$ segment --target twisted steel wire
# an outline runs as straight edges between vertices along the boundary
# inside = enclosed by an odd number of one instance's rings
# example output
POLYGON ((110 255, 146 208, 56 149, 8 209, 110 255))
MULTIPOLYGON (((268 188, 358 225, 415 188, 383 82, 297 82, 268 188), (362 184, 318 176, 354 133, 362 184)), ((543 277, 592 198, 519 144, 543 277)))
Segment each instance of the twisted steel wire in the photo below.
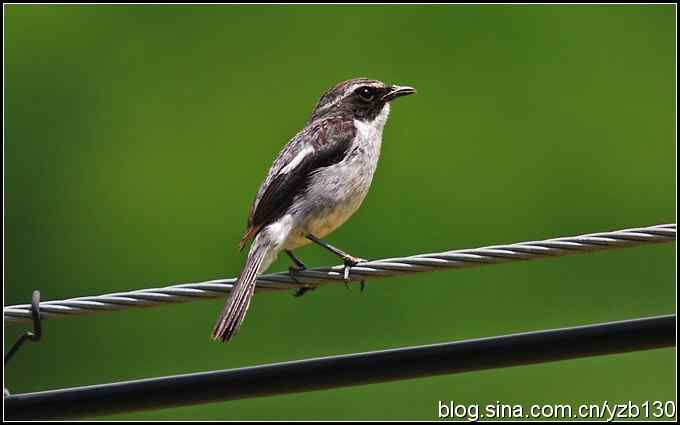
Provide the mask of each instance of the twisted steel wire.
MULTIPOLYGON (((350 281, 358 281, 395 276, 410 273, 435 271, 487 265, 516 261, 586 253, 600 250, 633 247, 647 244, 673 242, 676 238, 676 223, 653 226, 534 241, 425 254, 363 262, 351 268, 350 281)), ((135 307, 148 307, 171 303, 179 303, 224 296, 233 286, 236 278, 230 278, 170 286, 44 302, 40 303, 41 319, 50 319, 106 311, 115 311, 135 307)), ((263 275, 257 278, 257 290, 288 290, 303 287, 315 287, 324 283, 343 282, 343 265, 309 269, 295 273, 294 279, 286 272, 263 275)), ((4 307, 4 318, 6 323, 30 322, 31 318, 31 304, 22 304, 4 307)))

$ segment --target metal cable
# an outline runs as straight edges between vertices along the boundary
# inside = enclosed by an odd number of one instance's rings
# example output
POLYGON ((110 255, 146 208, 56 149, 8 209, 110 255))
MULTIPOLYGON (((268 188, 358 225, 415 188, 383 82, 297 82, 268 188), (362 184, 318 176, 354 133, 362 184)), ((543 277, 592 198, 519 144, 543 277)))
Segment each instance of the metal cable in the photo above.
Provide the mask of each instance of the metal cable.
MULTIPOLYGON (((586 253, 600 250, 633 247, 647 244, 673 242, 676 238, 676 223, 653 226, 534 241, 425 254, 363 262, 351 269, 350 281, 360 281, 419 272, 426 272, 487 265, 516 261, 586 253)), ((97 312, 122 310, 134 307, 147 307, 171 303, 178 303, 223 296, 232 288, 235 278, 230 278, 124 292, 54 301, 40 302, 40 313, 43 320, 97 312)), ((309 269, 296 273, 294 279, 286 272, 269 274, 258 277, 256 290, 288 290, 303 287, 313 287, 327 282, 343 283, 343 265, 331 267, 309 269)), ((4 318, 6 323, 30 322, 31 318, 31 304, 22 304, 4 307, 4 318)))
POLYGON ((66 419, 135 412, 143 410, 175 407, 222 401, 336 388, 522 365, 675 346, 676 315, 665 315, 645 318, 460 341, 309 359, 235 369, 204 372, 12 395, 4 397, 4 412, 6 420, 66 419))

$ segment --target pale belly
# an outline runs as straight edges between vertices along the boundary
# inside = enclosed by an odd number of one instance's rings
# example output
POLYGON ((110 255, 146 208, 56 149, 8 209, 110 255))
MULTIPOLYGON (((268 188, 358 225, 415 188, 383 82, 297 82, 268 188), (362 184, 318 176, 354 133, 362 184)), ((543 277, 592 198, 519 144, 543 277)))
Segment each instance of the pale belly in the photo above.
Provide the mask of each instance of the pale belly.
POLYGON ((336 208, 324 209, 324 213, 311 215, 303 222, 296 226, 294 226, 284 244, 283 247, 290 250, 309 244, 310 240, 305 237, 310 234, 319 238, 323 238, 335 230, 348 220, 351 216, 359 207, 363 199, 363 195, 360 199, 349 200, 349 202, 340 204, 336 208))
POLYGON ((359 164, 355 163, 345 164, 339 169, 330 170, 325 174, 318 175, 303 199, 298 204, 296 218, 288 237, 283 245, 283 249, 295 249, 311 242, 305 237, 310 234, 322 239, 348 220, 357 210, 361 205, 369 189, 376 163, 365 164, 362 160, 359 164))

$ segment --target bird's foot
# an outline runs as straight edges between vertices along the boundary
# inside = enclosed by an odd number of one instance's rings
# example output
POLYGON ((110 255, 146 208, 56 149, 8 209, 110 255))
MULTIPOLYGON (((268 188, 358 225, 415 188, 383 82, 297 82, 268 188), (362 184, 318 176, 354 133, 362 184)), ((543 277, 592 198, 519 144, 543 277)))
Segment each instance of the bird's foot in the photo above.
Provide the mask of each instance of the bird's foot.
POLYGON ((317 288, 314 286, 312 287, 302 287, 297 289, 293 295, 294 297, 298 298, 302 296, 308 292, 313 290, 317 288))
POLYGON ((301 271, 305 270, 307 268, 298 266, 292 265, 289 268, 288 273, 290 277, 294 282, 298 284, 300 283, 297 279, 295 275, 301 271))
MULTIPOLYGON (((290 265, 289 268, 289 275, 295 283, 300 284, 295 275, 297 273, 307 269, 304 265, 297 266, 299 265, 290 265)), ((292 296, 296 297, 300 297, 306 293, 317 288, 315 287, 299 287, 292 296)))
MULTIPOLYGON (((345 287, 349 289, 349 276, 351 267, 355 266, 360 263, 368 260, 350 255, 346 255, 342 257, 344 263, 343 274, 343 278, 345 283, 345 287)), ((363 279, 361 282, 361 290, 363 291, 365 285, 363 279)))
MULTIPOLYGON (((360 292, 363 292, 365 288, 365 282, 366 281, 362 280, 360 282, 360 292)), ((350 286, 348 281, 344 281, 346 289, 351 290, 350 286)))

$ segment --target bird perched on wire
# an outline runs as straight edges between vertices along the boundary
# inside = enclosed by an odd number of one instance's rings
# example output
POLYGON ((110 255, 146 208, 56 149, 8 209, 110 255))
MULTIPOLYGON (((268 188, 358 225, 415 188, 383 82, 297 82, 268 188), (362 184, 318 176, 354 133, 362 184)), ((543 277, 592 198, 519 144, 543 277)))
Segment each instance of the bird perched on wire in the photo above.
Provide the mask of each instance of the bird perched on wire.
POLYGON ((344 263, 344 279, 348 281, 350 268, 363 260, 328 244, 321 239, 341 225, 357 210, 368 192, 379 157, 383 130, 390 111, 390 102, 399 97, 415 93, 415 89, 407 86, 387 85, 380 81, 358 78, 339 83, 322 95, 305 127, 286 144, 274 161, 253 202, 247 224, 247 229, 240 243, 241 250, 248 241, 252 242, 246 262, 228 297, 213 330, 212 339, 226 341, 233 337, 243 321, 254 291, 257 276, 265 271, 283 249, 295 264, 290 271, 303 270, 306 266, 290 251, 312 242, 317 243, 340 257, 344 263))

